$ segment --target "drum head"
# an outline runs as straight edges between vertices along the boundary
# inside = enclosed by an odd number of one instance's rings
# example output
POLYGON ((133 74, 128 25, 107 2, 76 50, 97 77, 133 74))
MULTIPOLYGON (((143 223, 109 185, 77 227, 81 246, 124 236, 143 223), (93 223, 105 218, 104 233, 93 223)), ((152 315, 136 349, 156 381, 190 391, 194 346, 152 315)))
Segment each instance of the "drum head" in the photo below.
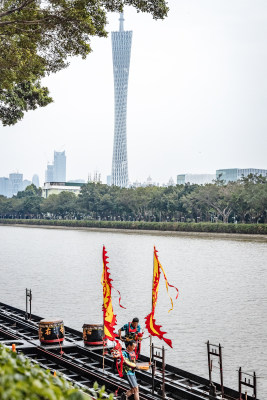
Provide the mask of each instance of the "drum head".
POLYGON ((55 319, 49 318, 47 319, 43 319, 38 323, 41 324, 63 324, 63 320, 58 318, 53 318, 55 319))

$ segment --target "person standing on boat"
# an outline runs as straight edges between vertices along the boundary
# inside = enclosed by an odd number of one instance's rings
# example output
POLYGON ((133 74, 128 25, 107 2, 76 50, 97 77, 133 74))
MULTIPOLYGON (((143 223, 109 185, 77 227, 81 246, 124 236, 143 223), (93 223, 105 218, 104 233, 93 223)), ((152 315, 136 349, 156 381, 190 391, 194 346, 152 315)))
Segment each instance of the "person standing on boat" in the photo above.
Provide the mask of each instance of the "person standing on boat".
POLYGON ((139 390, 137 381, 135 373, 135 369, 138 368, 136 364, 136 355, 135 350, 136 346, 136 342, 132 340, 126 342, 126 350, 122 351, 123 359, 123 373, 126 377, 129 383, 130 387, 130 388, 127 392, 122 394, 121 396, 121 400, 127 400, 133 393, 134 397, 134 400, 139 400, 139 390))
POLYGON ((118 332, 119 338, 120 340, 124 340, 126 343, 130 340, 132 340, 136 341, 137 345, 135 351, 136 355, 136 359, 137 359, 140 353, 141 349, 141 342, 143 334, 141 332, 141 328, 139 324, 139 320, 137 317, 133 318, 132 322, 129 322, 122 327, 118 332), (123 338, 122 335, 122 331, 125 331, 125 335, 123 338))
POLYGON ((122 340, 124 339, 125 341, 134 340, 137 334, 141 332, 141 328, 139 324, 139 320, 136 316, 135 318, 133 318, 132 322, 128 322, 127 324, 123 325, 121 329, 118 330, 119 339, 122 340), (123 339, 122 337, 122 332, 125 331, 125 335, 123 339))

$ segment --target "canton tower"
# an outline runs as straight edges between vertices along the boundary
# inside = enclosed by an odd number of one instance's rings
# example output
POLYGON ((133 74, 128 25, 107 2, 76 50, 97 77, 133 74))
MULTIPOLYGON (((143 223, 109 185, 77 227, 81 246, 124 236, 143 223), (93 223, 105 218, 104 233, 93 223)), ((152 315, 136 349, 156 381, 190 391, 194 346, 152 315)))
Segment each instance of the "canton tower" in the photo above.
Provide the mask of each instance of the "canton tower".
POLYGON ((111 184, 122 187, 128 187, 128 170, 127 147, 126 121, 127 119, 127 103, 128 81, 130 61, 132 37, 132 31, 124 31, 123 23, 124 23, 123 13, 121 13, 119 21, 120 25, 119 31, 112 32, 112 44, 113 64, 114 86, 114 109, 115 113, 114 124, 114 131, 113 154, 112 167, 111 184))

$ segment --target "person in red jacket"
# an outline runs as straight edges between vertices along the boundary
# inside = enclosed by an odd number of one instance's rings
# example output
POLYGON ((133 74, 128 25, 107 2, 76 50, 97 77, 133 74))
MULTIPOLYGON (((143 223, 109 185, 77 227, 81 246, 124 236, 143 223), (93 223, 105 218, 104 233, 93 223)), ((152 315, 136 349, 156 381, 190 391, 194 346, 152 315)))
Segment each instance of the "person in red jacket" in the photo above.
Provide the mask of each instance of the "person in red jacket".
POLYGON ((135 340, 135 336, 139 333, 141 332, 141 328, 139 324, 139 320, 136 316, 135 318, 133 318, 132 322, 129 322, 121 327, 118 332, 120 340, 125 339, 125 341, 130 340, 135 340), (123 339, 122 337, 122 332, 125 331, 125 335, 123 339))

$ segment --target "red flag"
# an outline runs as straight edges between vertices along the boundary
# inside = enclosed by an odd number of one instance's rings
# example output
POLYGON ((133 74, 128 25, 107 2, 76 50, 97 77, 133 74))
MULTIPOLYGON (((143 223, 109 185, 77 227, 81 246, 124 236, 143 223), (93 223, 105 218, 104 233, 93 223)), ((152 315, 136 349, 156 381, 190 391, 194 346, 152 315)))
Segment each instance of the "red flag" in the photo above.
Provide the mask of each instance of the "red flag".
MULTIPOLYGON (((161 271, 164 277, 167 291, 168 293, 168 287, 172 287, 176 289, 177 293, 176 298, 177 300, 179 292, 175 286, 169 284, 164 270, 158 259, 157 252, 156 248, 154 247, 153 279, 152 296, 152 309, 151 313, 146 316, 145 319, 146 323, 146 327, 148 331, 152 336, 156 336, 160 339, 165 341, 172 348, 172 341, 163 336, 167 333, 161 330, 162 326, 161 325, 157 325, 154 316, 156 306, 158 297, 159 284, 161 271)), ((173 300, 169 295, 171 302, 171 307, 169 313, 173 308, 173 300)))
MULTIPOLYGON (((103 271, 101 281, 103 288, 103 310, 104 332, 104 338, 114 341, 116 336, 117 336, 114 331, 116 323, 116 316, 113 311, 112 300, 111 295, 111 291, 113 287, 112 284, 112 279, 110 278, 110 274, 108 265, 108 261, 107 253, 103 245, 103 271)), ((119 302, 120 307, 124 308, 126 307, 121 306, 120 302, 121 296, 119 302)), ((120 296, 120 292, 119 293, 120 296)))

